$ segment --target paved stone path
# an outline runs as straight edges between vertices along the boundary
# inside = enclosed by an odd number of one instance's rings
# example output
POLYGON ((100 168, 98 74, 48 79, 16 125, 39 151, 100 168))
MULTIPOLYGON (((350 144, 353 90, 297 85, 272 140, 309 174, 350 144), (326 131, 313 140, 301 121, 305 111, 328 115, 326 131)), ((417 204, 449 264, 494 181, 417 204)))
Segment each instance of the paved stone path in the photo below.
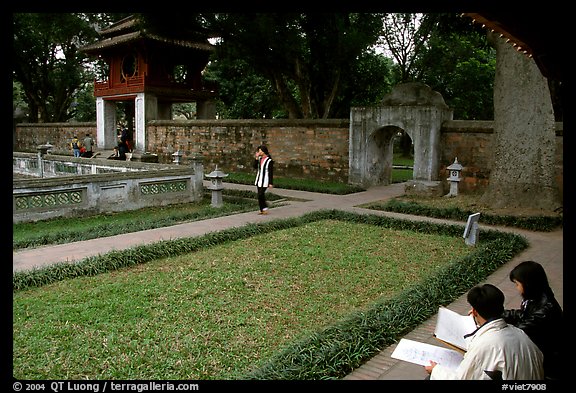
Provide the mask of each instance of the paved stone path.
MULTIPOLYGON (((274 188, 272 192, 278 195, 298 200, 288 200, 281 206, 271 209, 269 215, 257 215, 257 207, 255 202, 255 211, 212 219, 181 224, 168 227, 65 244, 13 252, 13 271, 26 270, 57 262, 72 261, 77 259, 132 247, 138 245, 184 237, 199 236, 207 233, 267 220, 299 216, 312 211, 322 209, 339 209, 364 214, 378 214, 392 217, 435 222, 447 222, 437 219, 363 209, 357 206, 370 202, 384 200, 402 195, 404 191, 404 184, 393 184, 388 186, 378 186, 359 193, 340 196, 274 188)), ((542 263, 547 272, 550 283, 561 305, 563 305, 563 229, 552 232, 533 232, 501 227, 496 229, 518 233, 526 237, 530 244, 528 248, 492 274, 486 281, 497 286, 506 294, 506 308, 519 308, 520 298, 513 285, 508 278, 508 274, 513 267, 521 261, 529 259, 542 263)), ((344 380, 423 380, 426 375, 423 367, 391 358, 391 354, 395 348, 395 344, 383 349, 371 359, 345 377, 344 380)), ((437 345, 442 345, 432 336, 437 316, 434 316, 404 337, 437 345)), ((454 302, 446 306, 463 314, 469 310, 464 294, 454 302)), ((224 183, 224 188, 244 189, 254 191, 256 187, 224 183)), ((486 228, 480 223, 480 229, 486 228)))

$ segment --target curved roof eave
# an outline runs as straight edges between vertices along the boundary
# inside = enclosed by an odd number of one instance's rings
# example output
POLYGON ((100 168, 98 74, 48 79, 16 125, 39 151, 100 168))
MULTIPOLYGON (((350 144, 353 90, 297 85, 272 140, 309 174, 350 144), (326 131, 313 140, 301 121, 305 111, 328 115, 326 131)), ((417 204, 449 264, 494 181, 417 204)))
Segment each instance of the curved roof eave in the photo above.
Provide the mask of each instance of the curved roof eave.
POLYGON ((149 40, 183 48, 186 48, 205 51, 214 51, 214 46, 207 42, 206 43, 166 38, 155 34, 145 33, 141 31, 137 31, 101 40, 93 44, 87 45, 79 49, 82 51, 89 54, 98 54, 106 50, 141 40, 149 40))

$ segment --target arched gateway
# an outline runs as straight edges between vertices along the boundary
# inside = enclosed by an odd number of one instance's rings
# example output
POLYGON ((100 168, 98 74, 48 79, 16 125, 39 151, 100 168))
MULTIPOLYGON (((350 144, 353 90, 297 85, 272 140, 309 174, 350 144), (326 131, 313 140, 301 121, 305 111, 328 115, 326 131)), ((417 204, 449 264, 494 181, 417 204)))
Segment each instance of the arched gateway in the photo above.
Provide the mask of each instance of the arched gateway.
POLYGON ((452 120, 453 112, 445 103, 441 95, 423 83, 406 83, 395 86, 391 93, 384 98, 381 106, 352 108, 350 117, 349 154, 349 183, 365 187, 390 183, 393 157, 393 139, 399 130, 404 130, 412 139, 414 146, 414 160, 413 179, 415 183, 434 182, 438 180, 440 151, 439 147, 441 126, 444 121, 452 120))

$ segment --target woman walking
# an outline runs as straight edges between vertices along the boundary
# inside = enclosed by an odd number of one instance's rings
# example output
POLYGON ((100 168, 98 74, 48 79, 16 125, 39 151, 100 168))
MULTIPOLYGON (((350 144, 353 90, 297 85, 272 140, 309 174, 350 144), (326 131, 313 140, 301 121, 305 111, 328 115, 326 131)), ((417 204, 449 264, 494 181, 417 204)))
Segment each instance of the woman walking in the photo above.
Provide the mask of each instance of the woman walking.
POLYGON ((254 168, 257 169, 255 183, 257 190, 259 209, 259 214, 264 215, 268 214, 268 207, 266 202, 265 193, 267 189, 273 187, 273 161, 269 153, 267 146, 263 145, 257 147, 255 155, 254 168))

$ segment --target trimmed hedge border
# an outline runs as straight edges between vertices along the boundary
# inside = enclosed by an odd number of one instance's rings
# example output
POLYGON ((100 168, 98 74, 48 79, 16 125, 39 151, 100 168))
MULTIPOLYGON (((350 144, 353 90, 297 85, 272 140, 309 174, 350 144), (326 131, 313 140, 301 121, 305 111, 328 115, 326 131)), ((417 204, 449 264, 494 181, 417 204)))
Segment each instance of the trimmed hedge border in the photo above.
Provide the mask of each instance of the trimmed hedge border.
MULTIPOLYGON (((481 230, 481 241, 467 256, 453 261, 435 274, 408 288, 392 299, 375 303, 366 310, 353 313, 335 324, 291 344, 238 379, 257 380, 295 380, 340 379, 430 317, 437 311, 438 307, 453 301, 527 247, 528 241, 519 235, 491 230, 481 230)), ((321 210, 294 218, 282 219, 209 233, 199 237, 163 241, 87 258, 75 263, 57 263, 53 265, 13 274, 13 292, 20 291, 76 277, 91 276, 163 258, 185 254, 228 242, 247 238, 256 235, 299 226, 316 221, 330 219, 373 225, 391 229, 456 236, 462 236, 463 226, 411 221, 373 215, 366 215, 333 210, 321 210)))
MULTIPOLYGON (((385 211, 408 214, 438 218, 462 221, 466 222, 469 215, 476 213, 476 211, 464 210, 455 207, 445 208, 430 207, 416 202, 412 202, 400 201, 396 199, 392 199, 384 203, 378 202, 365 205, 368 209, 385 211)), ((563 215, 555 216, 531 216, 527 217, 508 215, 494 215, 486 213, 481 213, 481 219, 484 224, 514 227, 528 230, 548 232, 563 226, 563 215)))

